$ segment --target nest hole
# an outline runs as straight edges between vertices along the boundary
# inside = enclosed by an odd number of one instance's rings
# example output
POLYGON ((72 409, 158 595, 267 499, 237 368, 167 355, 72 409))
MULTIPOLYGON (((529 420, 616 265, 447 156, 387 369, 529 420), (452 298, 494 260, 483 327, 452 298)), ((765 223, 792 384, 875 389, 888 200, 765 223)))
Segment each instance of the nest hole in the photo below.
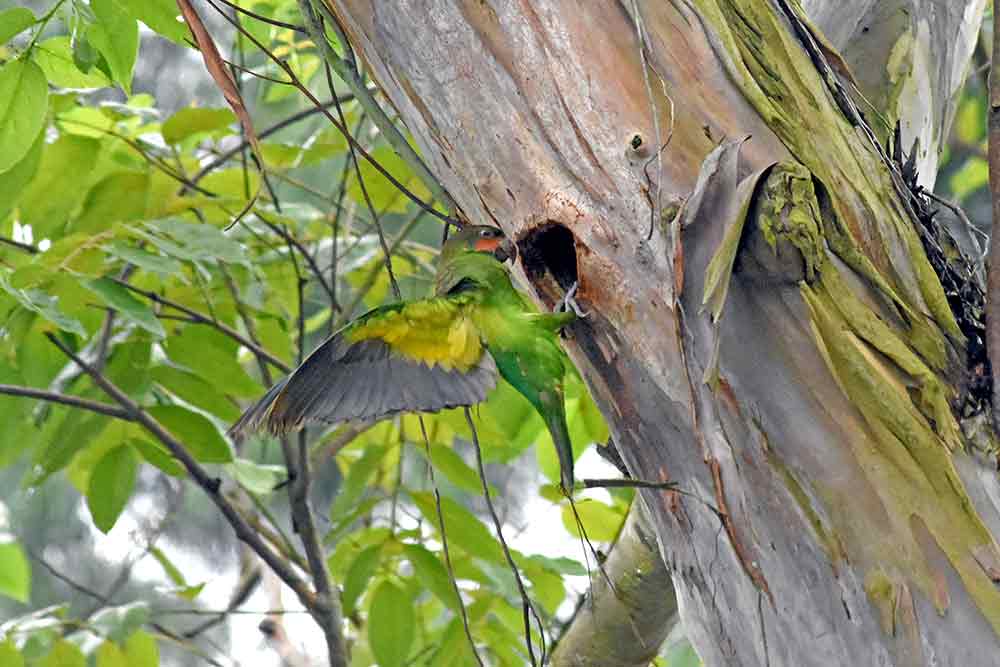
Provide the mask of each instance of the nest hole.
POLYGON ((517 242, 519 254, 527 277, 538 287, 547 272, 564 291, 577 282, 577 263, 575 237, 564 225, 556 223, 546 223, 531 230, 517 242))

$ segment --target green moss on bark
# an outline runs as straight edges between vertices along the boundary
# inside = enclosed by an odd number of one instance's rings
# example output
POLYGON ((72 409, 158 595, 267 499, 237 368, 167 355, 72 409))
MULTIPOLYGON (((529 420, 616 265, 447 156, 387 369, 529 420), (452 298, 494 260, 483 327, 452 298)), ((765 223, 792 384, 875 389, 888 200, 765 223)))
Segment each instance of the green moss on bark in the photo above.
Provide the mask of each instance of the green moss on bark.
MULTIPOLYGON (((909 526, 910 516, 919 516, 954 568, 977 607, 1000 635, 1000 593, 971 555, 978 549, 995 549, 993 538, 976 512, 952 462, 952 451, 962 445, 962 436, 949 405, 953 391, 944 374, 950 360, 958 359, 965 342, 889 171, 865 134, 850 124, 835 103, 824 80, 773 3, 754 0, 693 0, 733 81, 804 169, 785 169, 792 196, 776 196, 762 222, 761 233, 775 239, 774 213, 793 204, 795 226, 802 231, 800 249, 818 281, 801 283, 800 292, 806 304, 816 345, 840 388, 863 419, 866 431, 848 445, 884 509, 889 530, 874 534, 848 524, 838 532, 851 556, 860 555, 869 571, 865 589, 891 630, 896 585, 884 572, 905 573, 928 597, 935 599, 934 581, 923 552, 909 526), (885 322, 873 308, 856 296, 836 265, 817 250, 817 233, 809 224, 818 218, 828 249, 873 287, 897 312, 902 324, 885 322), (822 186, 817 193, 805 187, 806 173, 822 186)), ((856 511, 857 507, 827 507, 827 516, 856 511)), ((849 495, 831 494, 828 502, 851 503, 849 495)))

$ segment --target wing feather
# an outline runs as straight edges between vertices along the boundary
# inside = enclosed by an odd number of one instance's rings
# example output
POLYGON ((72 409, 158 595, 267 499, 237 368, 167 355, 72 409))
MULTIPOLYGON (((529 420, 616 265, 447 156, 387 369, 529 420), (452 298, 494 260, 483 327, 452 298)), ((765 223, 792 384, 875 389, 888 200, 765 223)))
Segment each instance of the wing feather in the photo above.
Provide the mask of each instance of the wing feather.
POLYGON ((469 315, 469 309, 477 304, 476 295, 465 292, 459 295, 393 305, 374 310, 351 323, 333 335, 318 348, 288 377, 278 382, 231 427, 230 434, 237 438, 262 428, 276 435, 292 432, 310 423, 334 423, 343 421, 378 418, 401 412, 420 411, 433 412, 452 407, 470 405, 483 401, 496 384, 498 372, 493 359, 483 345, 469 315))

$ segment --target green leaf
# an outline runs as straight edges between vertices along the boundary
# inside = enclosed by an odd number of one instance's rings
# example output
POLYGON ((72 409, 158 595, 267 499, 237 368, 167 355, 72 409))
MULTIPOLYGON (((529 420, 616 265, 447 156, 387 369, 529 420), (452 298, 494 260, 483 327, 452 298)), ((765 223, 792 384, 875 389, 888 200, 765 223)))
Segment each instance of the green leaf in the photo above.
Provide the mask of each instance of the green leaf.
POLYGON ((47 293, 37 289, 19 290, 10 286, 4 275, 0 273, 0 288, 12 296, 24 307, 38 314, 59 328, 74 333, 83 337, 87 337, 87 332, 79 321, 65 314, 59 307, 59 299, 47 293))
POLYGON ((402 667, 406 662, 414 637, 416 623, 412 601, 401 588, 388 581, 384 581, 376 590, 372 598, 369 614, 368 641, 380 667, 402 667))
POLYGON ((562 575, 579 576, 587 576, 587 570, 580 562, 571 558, 563 557, 549 557, 539 554, 534 554, 525 560, 536 563, 548 570, 562 575))
POLYGON ((206 380, 213 383, 218 390, 233 396, 247 398, 257 398, 265 389, 247 374, 237 360, 238 345, 221 333, 203 326, 186 326, 177 333, 167 338, 164 345, 170 359, 196 373, 200 373, 206 380))
POLYGON ((261 151, 261 155, 266 166, 271 169, 280 170, 287 170, 299 166, 303 149, 297 145, 273 142, 262 142, 260 146, 261 151))
POLYGON ((227 128, 237 121, 235 114, 229 109, 219 108, 186 108, 178 111, 163 123, 161 131, 164 139, 167 143, 175 144, 194 134, 227 128))
POLYGON ((152 344, 148 337, 134 337, 135 339, 116 345, 107 367, 106 373, 118 387, 131 396, 138 398, 148 389, 149 383, 148 367, 151 359, 152 344))
POLYGON ((89 178, 96 164, 101 144, 95 139, 73 135, 63 135, 53 143, 45 145, 36 175, 24 194, 19 206, 23 224, 31 225, 36 239, 40 240, 62 230, 70 214, 83 198, 86 193, 81 184, 89 178), (73 178, 66 178, 67 165, 73 165, 73 178))
POLYGON ((192 601, 201 593, 207 582, 203 582, 198 584, 175 588, 166 590, 165 592, 171 594, 188 601, 192 601))
POLYGON ((174 435, 190 452, 197 460, 206 463, 229 463, 233 458, 229 445, 212 422, 202 415, 182 407, 173 405, 150 407, 148 412, 174 435))
MULTIPOLYGON (((26 604, 30 598, 31 580, 31 572, 29 563, 20 544, 8 538, 0 538, 0 594, 26 604)), ((6 664, 1 659, 0 664, 6 664)))
POLYGON ((96 667, 129 667, 128 658, 120 648, 114 643, 109 641, 104 641, 98 648, 96 652, 96 667))
POLYGON ((91 89, 109 86, 111 82, 107 75, 97 68, 93 68, 88 72, 82 72, 77 65, 74 58, 74 51, 69 35, 62 35, 45 40, 36 45, 34 51, 34 58, 51 84, 62 88, 81 89, 91 89))
POLYGON ((0 665, 7 667, 24 667, 25 664, 24 659, 14 644, 12 640, 9 639, 0 644, 0 665))
POLYGON ((515 557, 518 564, 531 583, 531 594, 545 609, 548 613, 554 615, 566 596, 566 591, 562 576, 548 569, 533 559, 515 557))
POLYGON ((336 521, 354 506, 368 487, 368 482, 374 474, 387 451, 387 447, 375 445, 367 448, 360 459, 351 465, 330 511, 331 520, 336 521))
POLYGON ((8 62, 0 68, 0 173, 7 171, 24 158, 34 143, 45 122, 48 104, 48 85, 44 72, 35 62, 24 59, 15 59, 8 62))
MULTIPOLYGON (((188 222, 181 220, 168 218, 155 221, 150 226, 164 234, 168 235, 178 243, 168 241, 160 236, 146 235, 146 238, 168 255, 187 260, 204 260, 221 261, 231 264, 245 263, 247 260, 243 246, 236 240, 226 235, 219 229, 210 225, 188 222)), ((206 186, 207 179, 201 182, 206 186)))
POLYGON ((11 209, 16 205, 23 194, 27 185, 31 182, 38 170, 45 142, 45 132, 43 128, 31 147, 22 159, 5 172, 0 175, 0 219, 4 218, 11 209))
MULTIPOLYGON (((497 563, 505 562, 498 542, 484 524, 467 509, 450 498, 442 497, 442 510, 446 532, 450 542, 460 547, 472 556, 497 563)), ((411 497, 427 521, 436 528, 439 524, 433 495, 429 492, 410 492, 411 497)))
POLYGON ((106 304, 117 311, 124 318, 160 338, 165 337, 165 331, 150 307, 145 303, 137 299, 123 286, 107 278, 100 278, 84 282, 85 286, 93 292, 101 297, 106 304))
POLYGON ((344 579, 342 597, 342 604, 345 616, 350 616, 355 612, 358 599, 360 598, 378 567, 381 555, 382 542, 363 549, 356 557, 350 566, 344 579))
POLYGON ((382 502, 386 499, 382 497, 369 497, 357 505, 355 508, 345 515, 338 516, 330 529, 324 538, 324 544, 337 544, 351 528, 354 523, 360 518, 367 515, 373 510, 375 506, 382 502))
POLYGON ((160 35, 180 45, 185 46, 190 33, 185 23, 177 18, 180 14, 175 0, 117 0, 118 4, 132 16, 160 35))
POLYGON ((136 220, 145 217, 150 186, 150 177, 147 173, 132 171, 115 172, 104 177, 88 191, 79 215, 72 223, 72 231, 79 232, 93 233, 106 229, 114 222, 136 220))
POLYGON ((86 667, 86 658, 78 646, 72 642, 64 639, 59 639, 54 645, 49 653, 38 665, 38 667, 86 667))
POLYGON ((182 477, 186 475, 186 470, 182 464, 163 446, 154 442, 140 438, 133 438, 129 442, 145 461, 167 474, 176 477, 182 477))
POLYGON ((12 38, 32 25, 36 22, 36 18, 33 12, 26 8, 16 7, 0 12, 0 45, 4 44, 12 38))
POLYGON ((671 667, 701 667, 703 663, 693 648, 689 640, 685 638, 682 638, 671 644, 663 654, 667 665, 671 667))
POLYGON ((406 544, 403 549, 404 554, 413 567, 414 575, 424 588, 437 597, 441 602, 454 611, 458 611, 458 602, 455 590, 447 571, 440 558, 423 546, 415 544, 406 544))
POLYGON ((222 394, 209 382, 195 373, 168 365, 157 365, 151 371, 152 379, 163 387, 184 401, 201 409, 227 422, 235 421, 240 416, 240 410, 232 401, 222 394))
POLYGON ((120 643, 124 642, 136 631, 149 621, 150 611, 147 603, 141 601, 119 606, 105 608, 95 614, 91 621, 94 628, 100 635, 120 643))
POLYGON ((123 87, 126 94, 131 94, 131 83, 139 45, 139 32, 136 20, 113 0, 91 0, 90 5, 98 21, 87 28, 87 37, 106 59, 112 78, 123 87))
POLYGON ((384 543, 392 538, 392 533, 387 526, 370 526, 368 527, 360 527, 356 530, 349 533, 338 543, 333 553, 328 557, 327 562, 332 575, 339 581, 343 580, 349 567, 360 552, 370 546, 384 543))
MULTIPOLYGON (((435 470, 441 471, 447 478, 451 482, 461 489, 470 493, 477 494, 481 493, 482 487, 478 472, 474 470, 450 447, 435 444, 431 446, 431 457, 435 470)), ((416 445, 416 450, 426 457, 426 448, 416 445)), ((497 492, 494 488, 490 492, 497 492)))
MULTIPOLYGON (((398 213, 404 213, 410 201, 366 160, 360 162, 360 171, 367 191, 375 210, 398 213)), ((414 176, 412 170, 403 159, 398 156, 390 146, 384 145, 371 152, 373 157, 391 174, 418 197, 425 201, 430 200, 430 193, 420 180, 414 176)), ((362 190, 353 170, 347 194, 360 205, 365 206, 362 190)))
POLYGON ((168 578, 175 586, 186 586, 187 582, 183 574, 172 562, 159 547, 154 546, 149 549, 150 555, 160 564, 168 578))
POLYGON ((132 633, 126 641, 124 647, 127 660, 130 667, 156 667, 160 664, 158 647, 156 639, 146 631, 139 629, 132 633))
POLYGON ((99 62, 100 55, 83 33, 79 34, 76 40, 71 42, 73 59, 74 65, 82 72, 87 73, 99 62))
MULTIPOLYGON (((624 519, 624 513, 617 508, 593 499, 576 500, 576 508, 588 536, 592 541, 609 542, 615 539, 624 519)), ((567 503, 562 509, 563 524, 572 535, 579 537, 580 532, 575 520, 571 506, 567 503)))
POLYGON ((165 278, 169 277, 181 279, 182 266, 180 262, 172 258, 150 252, 144 249, 132 246, 120 241, 116 241, 105 248, 109 253, 140 268, 165 278))
POLYGON ((989 169, 987 161, 980 156, 971 157, 951 176, 950 181, 951 188, 957 198, 963 200, 975 192, 987 185, 989 177, 989 169))
POLYGON ((959 105, 954 122, 954 130, 959 139, 963 142, 972 145, 979 143, 986 136, 986 96, 967 94, 959 105))
POLYGON ((104 267, 104 254, 100 247, 103 237, 95 235, 73 234, 55 240, 49 249, 37 259, 38 263, 49 271, 50 278, 53 273, 61 275, 68 273, 96 276, 101 274, 104 267))
POLYGON ((279 485, 288 480, 288 472, 283 466, 259 464, 248 459, 236 458, 232 463, 225 466, 231 475, 245 488, 250 492, 256 495, 267 495, 274 491, 279 485))
POLYGON ((138 467, 136 456, 132 448, 126 444, 111 450, 98 462, 91 473, 87 496, 87 504, 95 524, 104 533, 109 532, 124 509, 134 490, 138 467))

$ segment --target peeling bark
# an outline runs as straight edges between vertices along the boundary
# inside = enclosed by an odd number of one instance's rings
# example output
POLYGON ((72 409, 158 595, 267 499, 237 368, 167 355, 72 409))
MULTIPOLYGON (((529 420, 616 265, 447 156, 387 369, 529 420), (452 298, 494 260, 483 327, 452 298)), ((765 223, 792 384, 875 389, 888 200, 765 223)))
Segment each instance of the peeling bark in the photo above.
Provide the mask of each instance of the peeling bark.
MULTIPOLYGON (((971 455, 950 406, 965 368, 965 340, 916 231, 910 192, 882 148, 884 134, 865 124, 836 76, 838 47, 870 100, 920 141, 922 178, 931 180, 985 3, 806 1, 812 28, 791 0, 694 0, 579 3, 574 0, 330 0, 359 52, 418 142, 427 161, 471 221, 496 222, 521 242, 553 224, 565 241, 544 246, 526 278, 542 304, 553 305, 568 274, 580 278, 579 299, 592 316, 574 325, 568 347, 607 418, 627 466, 636 477, 679 481, 686 495, 644 490, 665 562, 674 576, 682 618, 697 650, 710 665, 992 664, 1000 648, 1000 593, 993 578, 1000 518, 996 472, 971 455), (850 26, 867 25, 890 5, 907 9, 914 43, 883 52, 850 26)), ((886 18, 884 30, 905 30, 886 18)))

